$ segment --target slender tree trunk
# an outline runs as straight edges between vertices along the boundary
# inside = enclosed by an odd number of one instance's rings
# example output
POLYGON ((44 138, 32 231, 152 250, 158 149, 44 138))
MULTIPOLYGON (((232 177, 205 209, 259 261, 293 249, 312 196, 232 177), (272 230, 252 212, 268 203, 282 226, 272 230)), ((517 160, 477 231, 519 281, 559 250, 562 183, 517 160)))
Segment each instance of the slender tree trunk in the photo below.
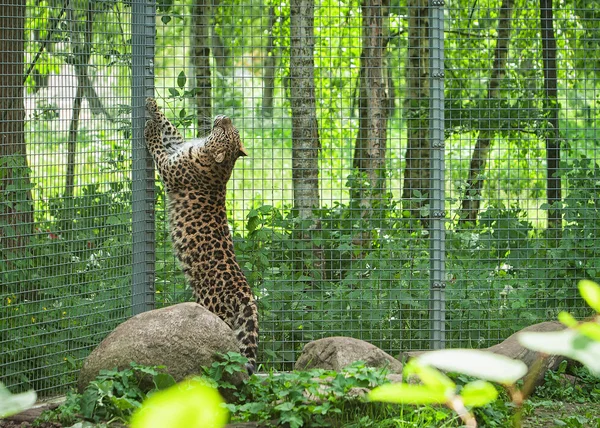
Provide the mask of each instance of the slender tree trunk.
MULTIPOLYGON (((496 132, 489 123, 481 122, 478 138, 472 154, 465 194, 461 203, 460 222, 463 224, 476 222, 480 208, 481 200, 481 191, 484 181, 483 177, 492 142, 496 132)), ((506 73, 506 66, 511 30, 511 17, 514 4, 514 0, 503 0, 500 8, 497 32, 497 38, 493 65, 488 86, 488 106, 491 116, 493 111, 498 108, 499 92, 500 84, 506 73)))
POLYGON ((314 217, 313 210, 320 208, 319 183, 319 169, 318 160, 321 147, 316 112, 316 102, 314 76, 314 59, 313 55, 314 43, 314 0, 292 0, 290 6, 290 94, 292 114, 292 169, 294 208, 300 220, 297 237, 305 242, 309 251, 302 261, 302 271, 312 271, 312 277, 323 274, 323 253, 319 246, 312 243, 312 233, 320 229, 320 220, 314 217))
POLYGON ((26 0, 15 0, 0 4, 0 257, 10 259, 23 254, 32 231, 33 215, 30 175, 28 164, 24 128, 24 119, 25 115, 23 93, 25 21, 26 0))
POLYGON ((101 99, 98 95, 94 87, 91 79, 87 71, 89 67, 86 64, 85 69, 85 73, 79 74, 82 81, 83 95, 88 101, 88 105, 92 114, 98 116, 103 114, 107 120, 112 120, 112 118, 104 106, 101 99))
POLYGON ((407 147, 405 157, 405 165, 403 189, 402 197, 404 201, 403 207, 410 212, 411 217, 420 219, 423 226, 427 227, 428 221, 420 212, 420 208, 429 203, 429 196, 431 175, 430 166, 429 115, 429 17, 429 0, 408 0, 408 57, 406 73, 407 88, 405 102, 405 115, 407 119, 407 147))
POLYGON ((292 115, 293 156, 292 163, 294 206, 300 218, 304 219, 313 218, 312 209, 319 208, 320 202, 318 180, 318 160, 320 149, 320 144, 316 111, 313 50, 314 46, 313 26, 314 18, 314 0, 292 0, 291 5, 290 79, 290 88, 292 115))
MULTIPOLYGON (((74 194, 75 180, 75 170, 78 132, 79 128, 79 121, 83 99, 91 83, 88 74, 88 68, 91 55, 92 45, 94 12, 93 9, 93 2, 89 1, 87 4, 87 10, 85 16, 84 38, 83 43, 75 43, 73 47, 73 64, 76 72, 77 80, 77 85, 75 97, 73 103, 72 116, 69 128, 67 148, 67 166, 65 180, 65 187, 64 194, 65 198, 72 198, 74 194)), ((74 217, 69 212, 65 219, 70 220, 74 217)), ((76 40, 78 35, 73 35, 73 39, 76 40)))
MULTIPOLYGON (((69 127, 67 147, 67 165, 65 177, 65 188, 63 193, 65 198, 72 198, 74 194, 75 180, 75 165, 79 124, 79 120, 83 96, 83 89, 82 84, 78 83, 72 109, 72 115, 69 127)), ((72 219, 72 216, 66 216, 67 219, 72 219)))
POLYGON ((393 118, 396 112, 396 108, 395 101, 397 96, 394 82, 393 77, 393 68, 391 64, 390 56, 388 53, 387 77, 388 98, 387 102, 388 108, 387 118, 393 118))
MULTIPOLYGON (((364 47, 360 57, 360 64, 358 88, 354 91, 358 93, 358 97, 354 97, 358 111, 359 127, 355 144, 353 160, 353 168, 358 172, 366 173, 366 154, 368 138, 368 110, 367 103, 368 99, 365 77, 365 49, 364 47)), ((361 191, 360 187, 353 193, 355 193, 354 197, 361 200, 361 191)))
MULTIPOLYGON (((362 219, 369 220, 373 215, 373 209, 375 205, 381 207, 386 192, 385 169, 387 142, 387 124, 389 109, 388 80, 388 68, 386 64, 386 50, 388 38, 387 32, 388 28, 387 21, 389 4, 388 0, 362 0, 362 46, 358 104, 359 114, 359 129, 355 145, 353 168, 366 179, 366 184, 362 179, 358 180, 354 195, 360 202, 362 219)), ((363 231, 360 240, 362 245, 368 244, 369 236, 368 231, 363 231)))
MULTIPOLYGON (((49 77, 48 73, 41 74, 36 66, 31 72, 32 77, 34 82, 34 86, 33 90, 36 94, 40 89, 45 88, 48 86, 49 77)), ((32 34, 34 43, 41 45, 42 41, 40 35, 40 27, 36 26, 33 30, 32 34)), ((35 0, 35 7, 38 8, 40 7, 40 0, 35 0)))
POLYGON ((218 20, 220 10, 219 9, 221 4, 220 0, 212 0, 212 14, 211 37, 212 51, 217 71, 219 72, 221 76, 225 76, 229 74, 229 67, 231 60, 231 54, 230 50, 216 30, 219 19, 218 20))
POLYGON ((275 10, 274 6, 269 6, 269 12, 268 37, 264 61, 263 62, 264 71, 263 84, 262 109, 262 114, 269 117, 272 116, 273 110, 273 103, 275 80, 275 68, 276 64, 274 40, 274 28, 276 20, 275 10))
POLYGON ((548 127, 546 134, 547 182, 547 202, 549 206, 548 213, 548 228, 558 231, 562 229, 562 216, 561 211, 553 206, 562 199, 561 192, 562 183, 559 170, 560 162, 560 134, 558 117, 559 109, 557 87, 556 41, 553 26, 553 11, 552 0, 540 0, 540 15, 542 46, 544 82, 544 104, 548 127))
POLYGON ((195 89, 197 122, 198 124, 197 135, 202 136, 206 135, 210 132, 212 124, 212 97, 210 61, 210 19, 211 15, 210 0, 194 0, 192 7, 192 21, 191 36, 192 56, 191 61, 193 65, 195 77, 195 89))

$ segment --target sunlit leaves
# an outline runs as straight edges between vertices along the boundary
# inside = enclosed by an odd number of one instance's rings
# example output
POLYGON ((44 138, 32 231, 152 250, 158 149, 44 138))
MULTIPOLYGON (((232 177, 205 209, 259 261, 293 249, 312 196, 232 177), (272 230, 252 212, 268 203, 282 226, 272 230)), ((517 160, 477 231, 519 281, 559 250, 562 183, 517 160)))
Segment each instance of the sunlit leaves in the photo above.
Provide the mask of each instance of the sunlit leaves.
POLYGON ((519 343, 526 348, 550 355, 562 355, 579 361, 588 367, 591 372, 600 375, 600 342, 596 341, 576 330, 568 329, 563 331, 545 333, 523 332, 518 335, 519 343))
POLYGON ((198 380, 186 381, 154 394, 146 400, 141 408, 133 414, 130 426, 134 428, 161 428, 165 427, 176 428, 221 428, 227 423, 228 411, 223 405, 224 401, 215 389, 198 380))
POLYGON ((421 363, 430 365, 445 371, 457 372, 480 378, 505 384, 512 384, 522 377, 527 373, 527 367, 523 362, 511 359, 507 357, 489 352, 476 350, 462 349, 450 349, 437 351, 428 352, 418 357, 418 359, 421 363))
POLYGON ((567 327, 573 328, 573 327, 577 326, 578 322, 577 321, 570 313, 563 311, 561 311, 558 315, 558 321, 560 322, 567 327))
MULTIPOLYGON (((482 380, 478 380, 465 384, 458 395, 456 384, 444 374, 435 368, 424 363, 421 356, 410 361, 405 367, 404 376, 408 378, 417 376, 421 384, 408 383, 387 384, 374 389, 369 395, 369 400, 401 404, 415 404, 419 405, 436 404, 446 404, 452 408, 456 408, 458 403, 462 403, 461 406, 474 407, 484 406, 495 400, 498 396, 497 389, 490 383, 482 380)), ((470 363, 478 367, 480 372, 490 378, 490 373, 497 371, 495 365, 487 366, 487 370, 483 369, 483 365, 491 363, 489 358, 481 352, 471 353, 467 350, 459 350, 458 356, 467 356, 470 363)), ((501 369, 514 370, 507 361, 501 361, 501 369)), ((436 358, 444 356, 436 352, 427 354, 435 354, 430 360, 435 363, 440 361, 436 358)))
POLYGON ((36 395, 35 391, 29 391, 18 394, 11 394, 1 382, 0 385, 0 419, 20 412, 28 409, 34 405, 36 401, 36 395))
POLYGON ((481 380, 477 380, 464 385, 460 393, 460 396, 465 406, 470 407, 482 407, 496 400, 498 396, 498 391, 491 383, 481 380))
POLYGON ((578 283, 579 290, 581 295, 588 305, 594 309, 598 313, 600 313, 600 286, 594 282, 587 280, 583 280, 578 283))
POLYGON ((420 379, 422 383, 433 389, 441 391, 446 394, 455 389, 456 386, 452 380, 442 373, 418 359, 413 359, 407 363, 404 369, 404 375, 408 377, 415 374, 420 379))
POLYGON ((369 394, 369 399, 373 401, 377 401, 400 404, 405 403, 421 405, 426 404, 440 404, 446 402, 448 398, 444 391, 440 390, 424 385, 416 385, 399 383, 397 384, 389 384, 383 385, 372 390, 369 394))

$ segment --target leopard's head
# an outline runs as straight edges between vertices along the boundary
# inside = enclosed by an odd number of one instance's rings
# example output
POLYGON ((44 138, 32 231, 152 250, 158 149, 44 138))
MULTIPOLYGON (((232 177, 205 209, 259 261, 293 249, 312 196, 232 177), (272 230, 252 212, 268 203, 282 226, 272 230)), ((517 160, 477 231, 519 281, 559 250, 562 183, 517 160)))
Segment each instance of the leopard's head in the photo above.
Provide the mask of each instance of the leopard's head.
POLYGON ((205 147, 211 154, 216 164, 220 164, 233 167, 233 165, 238 158, 242 156, 247 156, 248 154, 241 141, 239 132, 232 123, 229 117, 223 115, 219 115, 215 117, 212 130, 206 141, 205 147))

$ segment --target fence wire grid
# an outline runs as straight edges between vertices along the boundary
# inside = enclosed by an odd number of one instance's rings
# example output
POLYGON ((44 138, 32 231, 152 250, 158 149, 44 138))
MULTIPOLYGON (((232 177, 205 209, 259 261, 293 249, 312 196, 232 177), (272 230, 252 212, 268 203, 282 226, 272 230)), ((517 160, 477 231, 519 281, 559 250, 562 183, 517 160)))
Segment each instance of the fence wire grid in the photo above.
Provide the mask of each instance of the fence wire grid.
POLYGON ((16 0, 0 4, 0 380, 13 391, 33 388, 42 396, 61 394, 75 382, 81 362, 113 328, 136 313, 189 300, 193 297, 173 255, 168 233, 165 195, 143 141, 145 96, 155 96, 164 112, 187 138, 205 134, 215 114, 227 114, 239 129, 250 156, 239 160, 228 188, 227 208, 237 256, 255 293, 260 311, 260 364, 266 369, 291 370, 305 343, 336 334, 364 339, 397 357, 401 351, 456 347, 488 348, 529 324, 555 319, 561 309, 583 317, 587 312, 576 291, 578 279, 596 279, 600 270, 600 185, 598 120, 600 93, 600 4, 596 1, 567 0, 530 2, 511 0, 452 1, 327 0, 181 1, 16 0))

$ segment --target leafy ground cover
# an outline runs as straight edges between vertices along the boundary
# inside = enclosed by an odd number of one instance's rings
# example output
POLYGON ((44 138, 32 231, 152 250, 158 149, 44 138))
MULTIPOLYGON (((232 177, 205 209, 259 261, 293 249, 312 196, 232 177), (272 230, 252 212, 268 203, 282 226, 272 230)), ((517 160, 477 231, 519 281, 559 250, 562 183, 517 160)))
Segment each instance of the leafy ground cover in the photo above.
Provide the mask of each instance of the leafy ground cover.
MULTIPOLYGON (((463 422, 451 411, 438 405, 420 407, 369 402, 365 398, 365 392, 386 383, 386 370, 365 367, 363 363, 356 363, 339 373, 323 370, 314 370, 306 372, 270 372, 263 376, 253 376, 235 394, 239 401, 225 405, 231 414, 231 422, 271 422, 275 426, 304 427, 349 427, 353 428, 374 427, 378 428, 461 427, 463 422)), ((173 385, 174 381, 158 367, 146 367, 134 364, 124 371, 105 371, 81 394, 70 392, 64 403, 56 410, 44 414, 32 425, 44 428, 55 427, 115 427, 127 425, 133 412, 149 397, 173 385), (144 381, 147 389, 143 392, 141 386, 144 381)), ((564 426, 573 428, 596 427, 600 418, 600 378, 594 377, 584 368, 571 368, 564 364, 555 372, 548 372, 545 383, 524 404, 523 428, 564 426)), ((499 395, 495 401, 474 411, 480 427, 510 427, 515 410, 503 388, 496 385, 499 395)), ((205 385, 228 389, 234 388, 224 380, 226 374, 244 370, 245 357, 232 353, 205 370, 205 375, 195 380, 205 385)), ((462 374, 451 377, 460 388, 471 380, 462 374)), ((0 421, 0 428, 15 428, 20 425, 0 421)))

